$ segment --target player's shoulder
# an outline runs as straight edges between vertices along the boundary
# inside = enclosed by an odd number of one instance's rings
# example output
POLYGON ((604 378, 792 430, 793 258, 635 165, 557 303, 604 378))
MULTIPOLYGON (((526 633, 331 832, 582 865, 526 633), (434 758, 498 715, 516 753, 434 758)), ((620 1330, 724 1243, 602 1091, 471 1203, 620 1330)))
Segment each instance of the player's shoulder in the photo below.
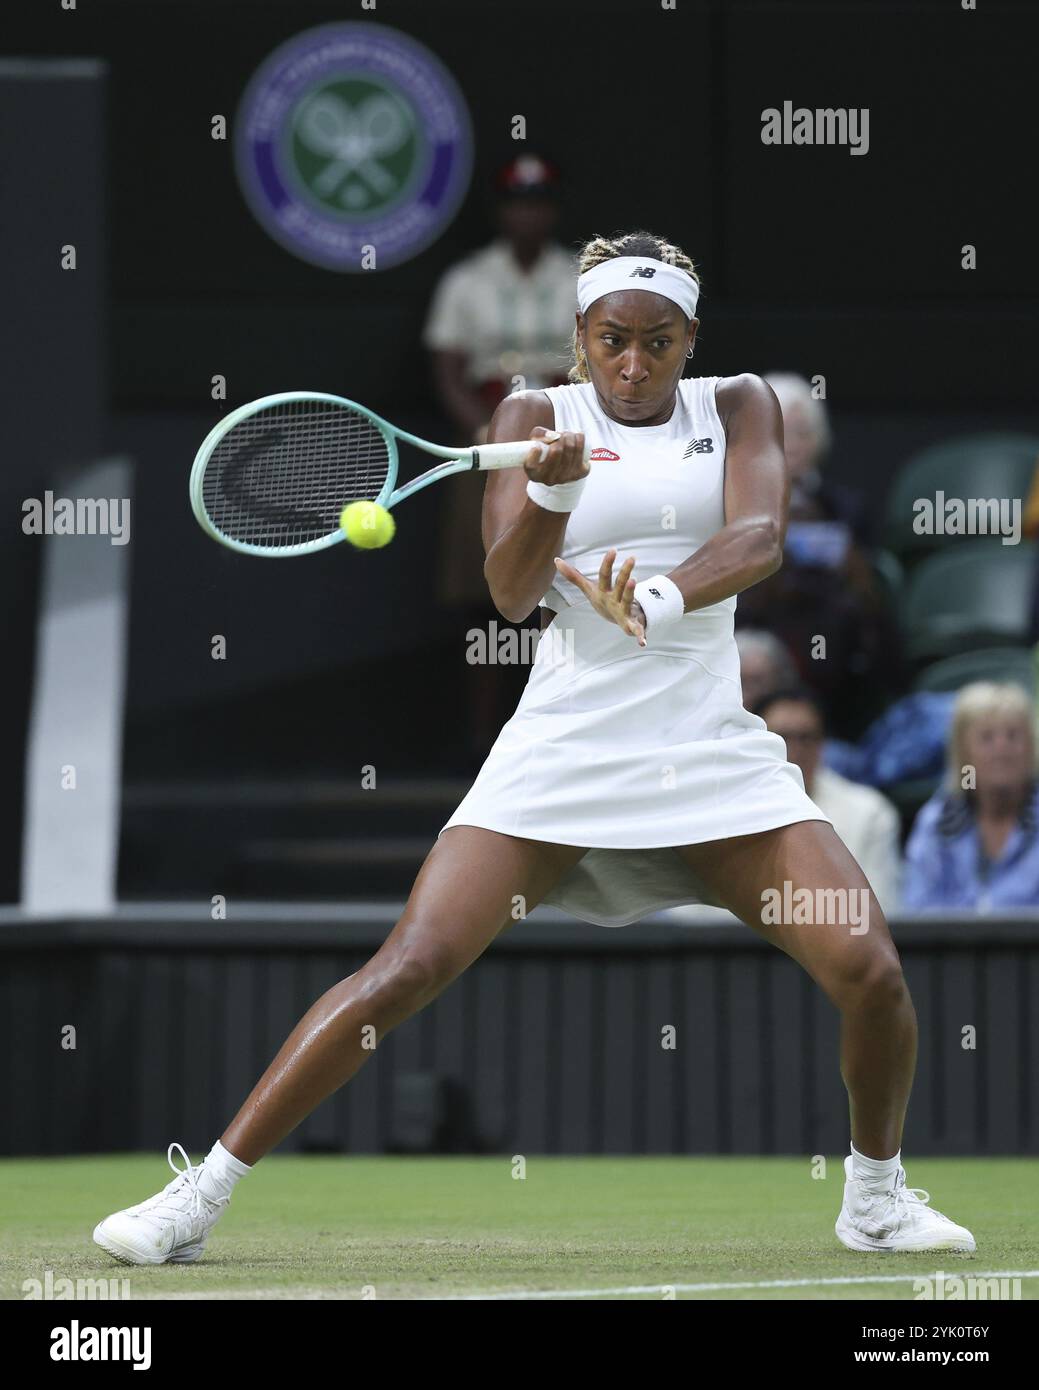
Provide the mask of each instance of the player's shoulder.
POLYGON ((736 375, 716 378, 715 396, 720 415, 728 414, 747 405, 752 409, 755 405, 768 407, 777 400, 771 387, 761 376, 751 373, 741 373, 736 375))
POLYGON ((506 439, 526 438, 530 430, 539 425, 550 428, 554 425, 555 415, 552 400, 545 390, 529 389, 515 391, 504 397, 495 410, 491 425, 495 437, 506 439))

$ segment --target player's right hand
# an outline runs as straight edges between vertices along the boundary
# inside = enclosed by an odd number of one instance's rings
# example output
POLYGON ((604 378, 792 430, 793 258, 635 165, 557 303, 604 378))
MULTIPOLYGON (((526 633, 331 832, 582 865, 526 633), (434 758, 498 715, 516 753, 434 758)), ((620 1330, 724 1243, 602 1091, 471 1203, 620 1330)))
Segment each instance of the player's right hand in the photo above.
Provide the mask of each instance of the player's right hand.
POLYGON ((548 450, 543 459, 539 459, 537 451, 532 451, 524 461, 523 467, 529 479, 549 486, 578 480, 588 475, 590 468, 583 456, 585 438, 583 432, 559 431, 536 425, 531 432, 529 438, 542 440, 548 444, 548 450))

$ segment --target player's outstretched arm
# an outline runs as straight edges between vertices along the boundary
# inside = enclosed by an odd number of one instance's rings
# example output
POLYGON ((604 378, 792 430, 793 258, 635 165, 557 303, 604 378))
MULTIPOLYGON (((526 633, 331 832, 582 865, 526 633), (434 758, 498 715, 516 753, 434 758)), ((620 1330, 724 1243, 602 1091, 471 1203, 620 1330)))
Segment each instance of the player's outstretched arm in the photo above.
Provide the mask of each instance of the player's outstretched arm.
POLYGON ((527 482, 531 478, 548 486, 578 480, 589 471, 583 458, 584 436, 580 433, 556 433, 553 428, 554 415, 550 401, 542 392, 532 391, 512 394, 499 404, 488 432, 488 442, 543 438, 551 442, 544 460, 533 450, 522 468, 489 471, 483 499, 482 534, 486 555, 484 572, 495 608, 509 621, 520 622, 530 614, 555 578, 554 557, 560 552, 570 512, 546 510, 527 495, 527 482))

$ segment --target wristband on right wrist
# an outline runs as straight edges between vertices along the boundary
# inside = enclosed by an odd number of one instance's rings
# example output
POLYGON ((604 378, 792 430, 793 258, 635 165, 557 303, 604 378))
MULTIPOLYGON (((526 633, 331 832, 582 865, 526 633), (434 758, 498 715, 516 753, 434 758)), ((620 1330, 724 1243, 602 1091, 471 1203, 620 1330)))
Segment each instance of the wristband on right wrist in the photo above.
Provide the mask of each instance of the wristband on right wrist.
POLYGON ((543 484, 532 479, 528 479, 526 490, 529 497, 538 505, 547 510, 555 512, 572 512, 576 507, 587 480, 587 476, 568 482, 551 485, 543 484))

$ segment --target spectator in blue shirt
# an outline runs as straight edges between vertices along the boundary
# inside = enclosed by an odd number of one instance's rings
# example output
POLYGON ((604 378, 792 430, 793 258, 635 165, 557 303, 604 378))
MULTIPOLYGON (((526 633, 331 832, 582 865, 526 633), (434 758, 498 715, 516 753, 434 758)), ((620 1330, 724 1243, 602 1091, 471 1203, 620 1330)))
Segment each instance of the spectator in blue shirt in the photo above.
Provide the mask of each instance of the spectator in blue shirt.
POLYGON ((958 908, 983 912, 1008 907, 1039 906, 1039 794, 1037 790, 1034 719, 1030 697, 1020 686, 980 682, 962 688, 955 703, 949 743, 949 762, 946 786, 932 797, 919 812, 908 841, 902 905, 907 910, 958 908))

